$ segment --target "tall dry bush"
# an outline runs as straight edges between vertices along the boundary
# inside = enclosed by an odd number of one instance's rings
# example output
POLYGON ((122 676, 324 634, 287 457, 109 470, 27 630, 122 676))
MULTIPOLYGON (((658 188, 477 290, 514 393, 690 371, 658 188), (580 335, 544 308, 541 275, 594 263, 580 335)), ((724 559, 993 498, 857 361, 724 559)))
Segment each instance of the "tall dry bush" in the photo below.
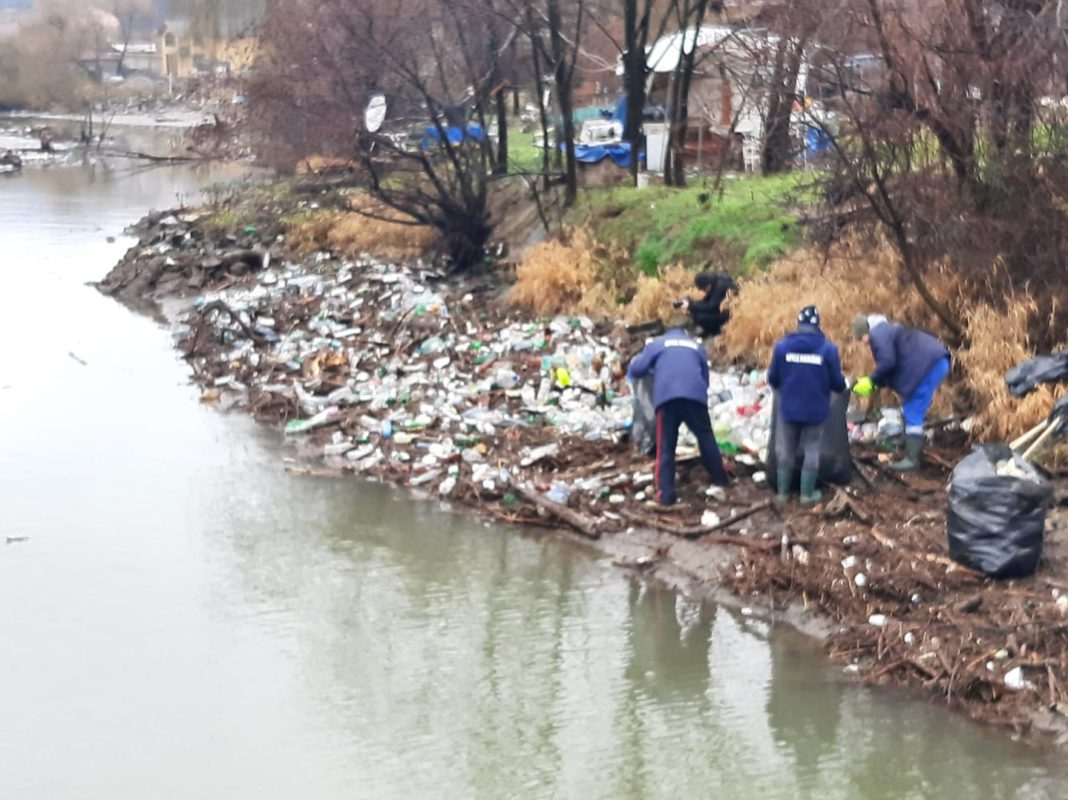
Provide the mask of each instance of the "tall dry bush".
POLYGON ((963 383, 972 396, 972 401, 977 409, 975 434, 982 440, 1010 440, 1029 429, 1048 415, 1056 396, 1050 385, 1042 385, 1023 398, 1015 398, 1007 391, 1004 375, 1011 368, 1034 355, 1028 332, 1038 311, 1038 305, 1030 295, 1018 294, 1008 299, 1004 311, 983 303, 969 310, 965 318, 968 344, 956 354, 963 373, 963 383))
POLYGON ((594 315, 607 312, 612 300, 606 292, 606 287, 595 289, 598 272, 594 243, 588 231, 576 228, 564 241, 552 240, 539 243, 528 250, 517 268, 517 279, 509 294, 509 302, 514 306, 527 309, 536 314, 545 315, 576 311, 581 306, 594 315), (605 308, 599 309, 591 307, 604 302, 605 308), (589 300, 582 301, 589 294, 589 300))
POLYGON ((623 317, 628 322, 634 324, 657 319, 667 322, 673 312, 672 303, 686 296, 696 300, 702 295, 694 286, 694 273, 681 265, 676 265, 661 271, 661 276, 657 278, 642 274, 638 277, 636 293, 623 310, 623 317))
MULTIPOLYGON (((819 309, 823 331, 839 346, 844 370, 849 374, 865 374, 874 367, 868 346, 852 338, 851 321, 857 313, 881 313, 894 320, 935 330, 936 321, 916 293, 900 280, 896 257, 891 250, 856 239, 842 242, 827 255, 811 250, 800 251, 778 262, 765 275, 740 282, 740 292, 730 300, 731 320, 718 341, 724 352, 731 359, 748 363, 768 364, 774 342, 796 327, 798 311, 805 306, 816 305, 819 309)), ((944 296, 951 296, 951 280, 941 280, 937 290, 944 296)))
POLYGON ((437 232, 427 226, 407 224, 405 215, 375 202, 364 195, 357 195, 348 202, 353 211, 342 212, 322 210, 298 219, 290 224, 287 231, 287 242, 289 250, 299 255, 320 250, 330 250, 341 255, 353 257, 365 254, 388 260, 409 260, 427 256, 433 252, 438 241, 437 232))
POLYGON ((286 228, 286 249, 295 256, 301 256, 329 249, 329 233, 337 223, 340 215, 334 211, 319 210, 290 220, 286 228))
POLYGON ((328 237, 333 250, 346 255, 355 256, 367 253, 384 259, 405 260, 423 257, 433 253, 439 241, 438 232, 428 226, 411 224, 412 218, 362 193, 353 196, 348 200, 353 212, 342 215, 332 229, 328 237))

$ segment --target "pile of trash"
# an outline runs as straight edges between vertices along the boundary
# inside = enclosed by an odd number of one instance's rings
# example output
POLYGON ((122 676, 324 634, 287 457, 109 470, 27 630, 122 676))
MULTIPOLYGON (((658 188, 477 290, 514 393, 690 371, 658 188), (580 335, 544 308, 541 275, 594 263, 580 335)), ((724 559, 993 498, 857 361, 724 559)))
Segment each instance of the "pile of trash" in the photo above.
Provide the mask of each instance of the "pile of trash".
MULTIPOLYGON (((284 432, 307 452, 352 472, 381 476, 448 495, 465 479, 482 491, 499 494, 528 468, 560 461, 561 448, 575 448, 578 440, 621 443, 629 440, 634 405, 625 376, 627 361, 645 342, 628 340, 625 329, 597 325, 583 316, 534 321, 509 318, 492 311, 478 292, 438 290, 429 273, 372 260, 340 261, 322 253, 310 265, 272 264, 239 286, 199 296, 177 337, 208 402, 247 408, 261 418, 284 423, 284 432)), ((772 403, 762 372, 727 371, 710 376, 709 403, 716 436, 723 450, 740 463, 756 467, 767 455, 772 403)), ((619 494, 613 488, 632 488, 631 499, 640 500, 653 477, 641 471, 613 487, 600 477, 550 485, 549 495, 564 503, 573 491, 601 499, 619 494)), ((680 437, 680 458, 696 454, 696 440, 685 430, 680 437)))
POLYGON ((236 284, 269 266, 273 251, 261 244, 283 235, 283 225, 264 211, 242 225, 239 231, 227 232, 205 224, 212 216, 204 210, 177 209, 165 212, 153 212, 127 231, 140 239, 96 287, 105 294, 138 304, 148 301, 190 296, 224 284, 236 284))

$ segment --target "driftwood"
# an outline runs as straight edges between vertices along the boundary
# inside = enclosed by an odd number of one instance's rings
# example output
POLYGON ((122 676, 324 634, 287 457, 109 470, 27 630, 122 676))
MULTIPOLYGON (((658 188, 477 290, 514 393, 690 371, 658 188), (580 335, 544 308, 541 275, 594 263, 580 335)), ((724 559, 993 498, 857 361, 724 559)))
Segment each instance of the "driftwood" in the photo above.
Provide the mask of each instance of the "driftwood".
POLYGON ((867 473, 866 469, 858 462, 856 458, 853 458, 852 461, 854 469, 869 489, 875 491, 874 481, 867 473))
POLYGON ((530 487, 519 485, 513 488, 513 492, 535 506, 569 525, 577 531, 588 538, 597 539, 601 536, 599 522, 560 503, 550 500, 530 487))
POLYGON ((209 161, 208 157, 199 156, 173 155, 162 156, 135 151, 109 148, 108 149, 100 151, 102 155, 114 157, 144 160, 154 163, 167 164, 209 161))
POLYGON ((620 512, 628 519, 639 524, 658 530, 662 530, 680 537, 690 539, 698 539, 702 541, 735 544, 765 549, 762 539, 758 545, 756 540, 732 536, 715 536, 711 535, 763 510, 774 508, 774 500, 770 499, 755 504, 712 526, 696 525, 672 525, 662 518, 652 518, 624 510, 620 512))
POLYGON ((749 507, 731 515, 731 516, 715 525, 704 528, 704 534, 698 536, 703 540, 708 540, 708 534, 724 529, 743 519, 747 518, 761 511, 775 508, 775 499, 769 499, 754 504, 749 507))
POLYGON ((824 508, 825 515, 832 516, 844 513, 847 511, 851 512, 857 519, 866 524, 871 524, 871 515, 853 498, 848 493, 844 488, 839 488, 824 508))

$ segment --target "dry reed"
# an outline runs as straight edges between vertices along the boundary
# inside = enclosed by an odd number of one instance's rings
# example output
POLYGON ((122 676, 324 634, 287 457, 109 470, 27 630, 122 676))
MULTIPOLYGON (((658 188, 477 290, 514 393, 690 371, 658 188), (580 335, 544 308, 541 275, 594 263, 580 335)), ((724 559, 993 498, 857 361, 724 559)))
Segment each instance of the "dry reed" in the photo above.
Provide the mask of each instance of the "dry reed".
POLYGON ((1005 372, 1033 355, 1027 331, 1038 306, 1029 295, 1011 297, 1004 312, 983 304, 971 309, 966 318, 968 344, 956 354, 962 370, 964 383, 978 409, 975 432, 980 439, 1011 440, 1043 419, 1050 412, 1056 395, 1049 385, 1040 386, 1022 399, 1009 395, 1004 378, 1005 372))
POLYGON ((597 315, 605 310, 595 308, 596 304, 610 299, 607 286, 594 291, 598 272, 593 242, 587 231, 578 228, 564 241, 552 240, 539 243, 528 250, 517 268, 517 279, 509 294, 509 301, 512 305, 527 309, 539 315, 573 312, 581 306, 597 315))
POLYGON ((408 260, 423 257, 432 252, 439 239, 436 231, 426 226, 411 224, 410 218, 373 200, 365 195, 357 195, 349 200, 350 212, 327 211, 313 212, 292 222, 287 228, 287 243, 291 252, 302 254, 323 250, 330 250, 340 255, 353 257, 365 254, 389 260, 408 260))

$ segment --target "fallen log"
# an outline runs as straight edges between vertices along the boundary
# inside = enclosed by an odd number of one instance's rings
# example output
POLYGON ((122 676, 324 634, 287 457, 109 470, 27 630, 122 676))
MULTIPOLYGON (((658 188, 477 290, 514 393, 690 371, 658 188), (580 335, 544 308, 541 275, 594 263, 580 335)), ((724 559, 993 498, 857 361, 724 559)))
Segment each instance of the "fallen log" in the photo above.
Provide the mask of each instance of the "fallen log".
MULTIPOLYGON (((734 536, 718 537, 710 536, 716 532, 729 527, 735 523, 766 509, 774 508, 774 500, 770 499, 755 504, 712 526, 698 525, 672 525, 662 518, 650 518, 625 510, 620 512, 629 520, 656 530, 662 530, 683 538, 714 542, 718 539, 724 539, 720 543, 752 545, 749 539, 734 536)), ((779 546, 777 540, 773 546, 779 546)))
POLYGON ((512 490, 520 497, 551 515, 564 522, 586 537, 592 539, 599 539, 601 535, 599 522, 571 509, 564 505, 548 499, 532 488, 526 486, 518 485, 512 490))
POLYGON ((703 528, 704 533, 697 535, 699 539, 706 540, 710 534, 716 531, 724 529, 743 519, 747 518, 761 511, 775 508, 775 499, 769 499, 752 505, 746 509, 733 514, 726 519, 712 526, 703 528))

